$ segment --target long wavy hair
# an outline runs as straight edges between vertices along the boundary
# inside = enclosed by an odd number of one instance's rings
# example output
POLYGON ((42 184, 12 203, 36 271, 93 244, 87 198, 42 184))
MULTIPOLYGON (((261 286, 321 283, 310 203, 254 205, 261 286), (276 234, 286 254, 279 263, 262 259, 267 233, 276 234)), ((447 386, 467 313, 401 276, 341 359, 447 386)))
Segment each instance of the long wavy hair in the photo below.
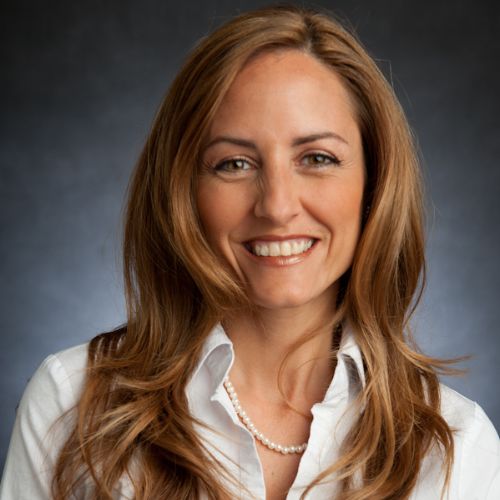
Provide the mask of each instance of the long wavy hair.
POLYGON ((294 7, 274 7, 242 14, 217 29, 194 48, 172 84, 158 112, 130 183, 124 230, 124 278, 128 317, 125 326, 97 336, 89 344, 86 380, 75 413, 74 428, 60 452, 53 475, 52 492, 56 500, 76 497, 81 486, 91 484, 93 499, 111 499, 122 477, 129 476, 136 499, 196 499, 202 491, 211 499, 231 499, 226 480, 232 480, 202 442, 195 429, 197 423, 188 410, 185 388, 199 357, 201 347, 214 325, 237 307, 251 307, 244 287, 226 268, 207 243, 200 224, 195 201, 201 151, 215 112, 235 77, 250 58, 264 51, 299 50, 311 55, 337 74, 352 97, 362 138, 367 176, 365 197, 366 215, 352 266, 345 276, 337 309, 351 325, 363 357, 367 383, 361 395, 359 415, 344 442, 340 459, 309 484, 306 494, 320 482, 334 478, 340 486, 339 499, 407 499, 416 483, 424 456, 435 448, 441 453, 445 486, 449 480, 453 454, 453 433, 440 414, 438 372, 447 370, 447 363, 421 354, 409 338, 408 319, 420 297, 424 281, 423 205, 419 168, 411 131, 391 86, 355 37, 329 15, 294 7))

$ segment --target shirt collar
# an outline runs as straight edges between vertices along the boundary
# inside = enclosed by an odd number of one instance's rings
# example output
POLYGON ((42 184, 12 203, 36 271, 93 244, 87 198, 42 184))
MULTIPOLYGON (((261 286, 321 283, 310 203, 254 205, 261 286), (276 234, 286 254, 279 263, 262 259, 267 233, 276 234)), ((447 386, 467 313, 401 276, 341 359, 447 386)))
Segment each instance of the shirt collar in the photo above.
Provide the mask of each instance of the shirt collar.
POLYGON ((194 371, 189 385, 196 384, 199 377, 204 375, 208 372, 209 378, 210 394, 211 396, 221 384, 232 366, 234 359, 234 351, 232 342, 219 322, 212 330, 205 341, 200 354, 199 360, 194 371))
POLYGON ((364 388, 365 384, 365 376, 363 359, 360 348, 356 341, 354 331, 349 322, 346 322, 346 325, 344 326, 338 356, 341 356, 345 361, 350 363, 356 372, 354 375, 358 377, 360 383, 364 388))
MULTIPOLYGON (((232 342, 219 322, 213 329, 205 341, 198 362, 191 378, 190 384, 196 383, 196 379, 200 376, 200 372, 205 372, 201 369, 205 367, 210 376, 209 386, 211 396, 221 384, 228 373, 234 361, 234 351, 232 342)), ((350 397, 353 397, 365 384, 365 378, 363 361, 360 349, 357 343, 352 329, 348 322, 343 329, 341 342, 339 347, 337 368, 340 368, 340 361, 342 361, 349 387, 350 397)), ((329 399, 330 388, 325 396, 325 400, 329 399)), ((335 375, 330 387, 331 389, 336 377, 335 375)))

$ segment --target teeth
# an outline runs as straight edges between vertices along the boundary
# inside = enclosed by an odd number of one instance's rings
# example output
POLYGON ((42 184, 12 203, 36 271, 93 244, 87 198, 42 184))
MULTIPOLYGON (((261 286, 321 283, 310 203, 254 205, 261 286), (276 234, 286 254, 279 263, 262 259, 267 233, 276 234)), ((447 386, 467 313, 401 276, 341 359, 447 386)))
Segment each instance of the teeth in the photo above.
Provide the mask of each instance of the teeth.
POLYGON ((275 242, 274 242, 269 245, 269 255, 272 256, 279 256, 280 254, 280 244, 275 242))
POLYGON ((278 242, 272 242, 266 243, 262 242, 256 243, 251 243, 250 245, 252 253, 258 256, 284 256, 297 255, 303 253, 309 249, 315 241, 311 239, 301 239, 299 240, 290 240, 278 242))

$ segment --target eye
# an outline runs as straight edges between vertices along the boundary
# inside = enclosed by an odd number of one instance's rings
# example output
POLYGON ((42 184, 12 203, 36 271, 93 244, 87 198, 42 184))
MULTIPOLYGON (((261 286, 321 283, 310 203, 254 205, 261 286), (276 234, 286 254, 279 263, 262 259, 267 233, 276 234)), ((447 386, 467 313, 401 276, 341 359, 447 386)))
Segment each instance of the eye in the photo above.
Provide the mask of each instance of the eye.
POLYGON ((234 158, 230 159, 224 160, 215 165, 214 169, 216 172, 229 173, 237 173, 247 171, 251 169, 252 167, 248 161, 242 158, 234 158))
POLYGON ((339 165, 341 162, 334 156, 323 153, 312 153, 305 155, 302 159, 302 163, 308 166, 315 166, 319 167, 331 165, 339 165))

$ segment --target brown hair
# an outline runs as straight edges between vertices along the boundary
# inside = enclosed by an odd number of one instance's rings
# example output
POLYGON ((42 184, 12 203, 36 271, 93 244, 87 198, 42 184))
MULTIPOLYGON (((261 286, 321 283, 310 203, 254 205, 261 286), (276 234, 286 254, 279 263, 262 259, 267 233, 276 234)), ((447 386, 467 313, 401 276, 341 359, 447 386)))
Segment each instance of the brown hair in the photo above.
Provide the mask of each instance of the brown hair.
POLYGON ((359 416, 344 443, 340 460, 319 475, 307 490, 326 479, 340 480, 342 500, 407 498, 415 485, 423 458, 434 445, 442 451, 445 484, 449 477, 453 453, 452 432, 439 413, 439 387, 436 371, 446 369, 446 363, 420 354, 408 338, 408 319, 422 291, 424 273, 422 201, 418 164, 409 127, 391 87, 361 45, 337 21, 323 14, 293 7, 273 7, 240 15, 204 39, 194 49, 174 81, 159 110, 130 184, 124 235, 124 267, 128 320, 124 327, 95 337, 90 343, 87 378, 76 412, 76 425, 62 449, 54 471, 52 490, 55 499, 67 499, 89 480, 96 498, 110 500, 121 476, 130 475, 136 499, 158 498, 195 499, 203 491, 212 499, 231 498, 221 479, 228 475, 197 436, 184 391, 198 358, 202 344, 215 324, 236 307, 250 306, 244 289, 224 267, 206 243, 196 212, 195 195, 200 151, 212 119, 232 80, 250 58, 263 51, 289 49, 305 51, 336 72, 353 98, 363 142, 367 175, 365 202, 369 210, 351 269, 344 277, 340 309, 351 324, 363 356, 367 382, 361 398, 359 416))

